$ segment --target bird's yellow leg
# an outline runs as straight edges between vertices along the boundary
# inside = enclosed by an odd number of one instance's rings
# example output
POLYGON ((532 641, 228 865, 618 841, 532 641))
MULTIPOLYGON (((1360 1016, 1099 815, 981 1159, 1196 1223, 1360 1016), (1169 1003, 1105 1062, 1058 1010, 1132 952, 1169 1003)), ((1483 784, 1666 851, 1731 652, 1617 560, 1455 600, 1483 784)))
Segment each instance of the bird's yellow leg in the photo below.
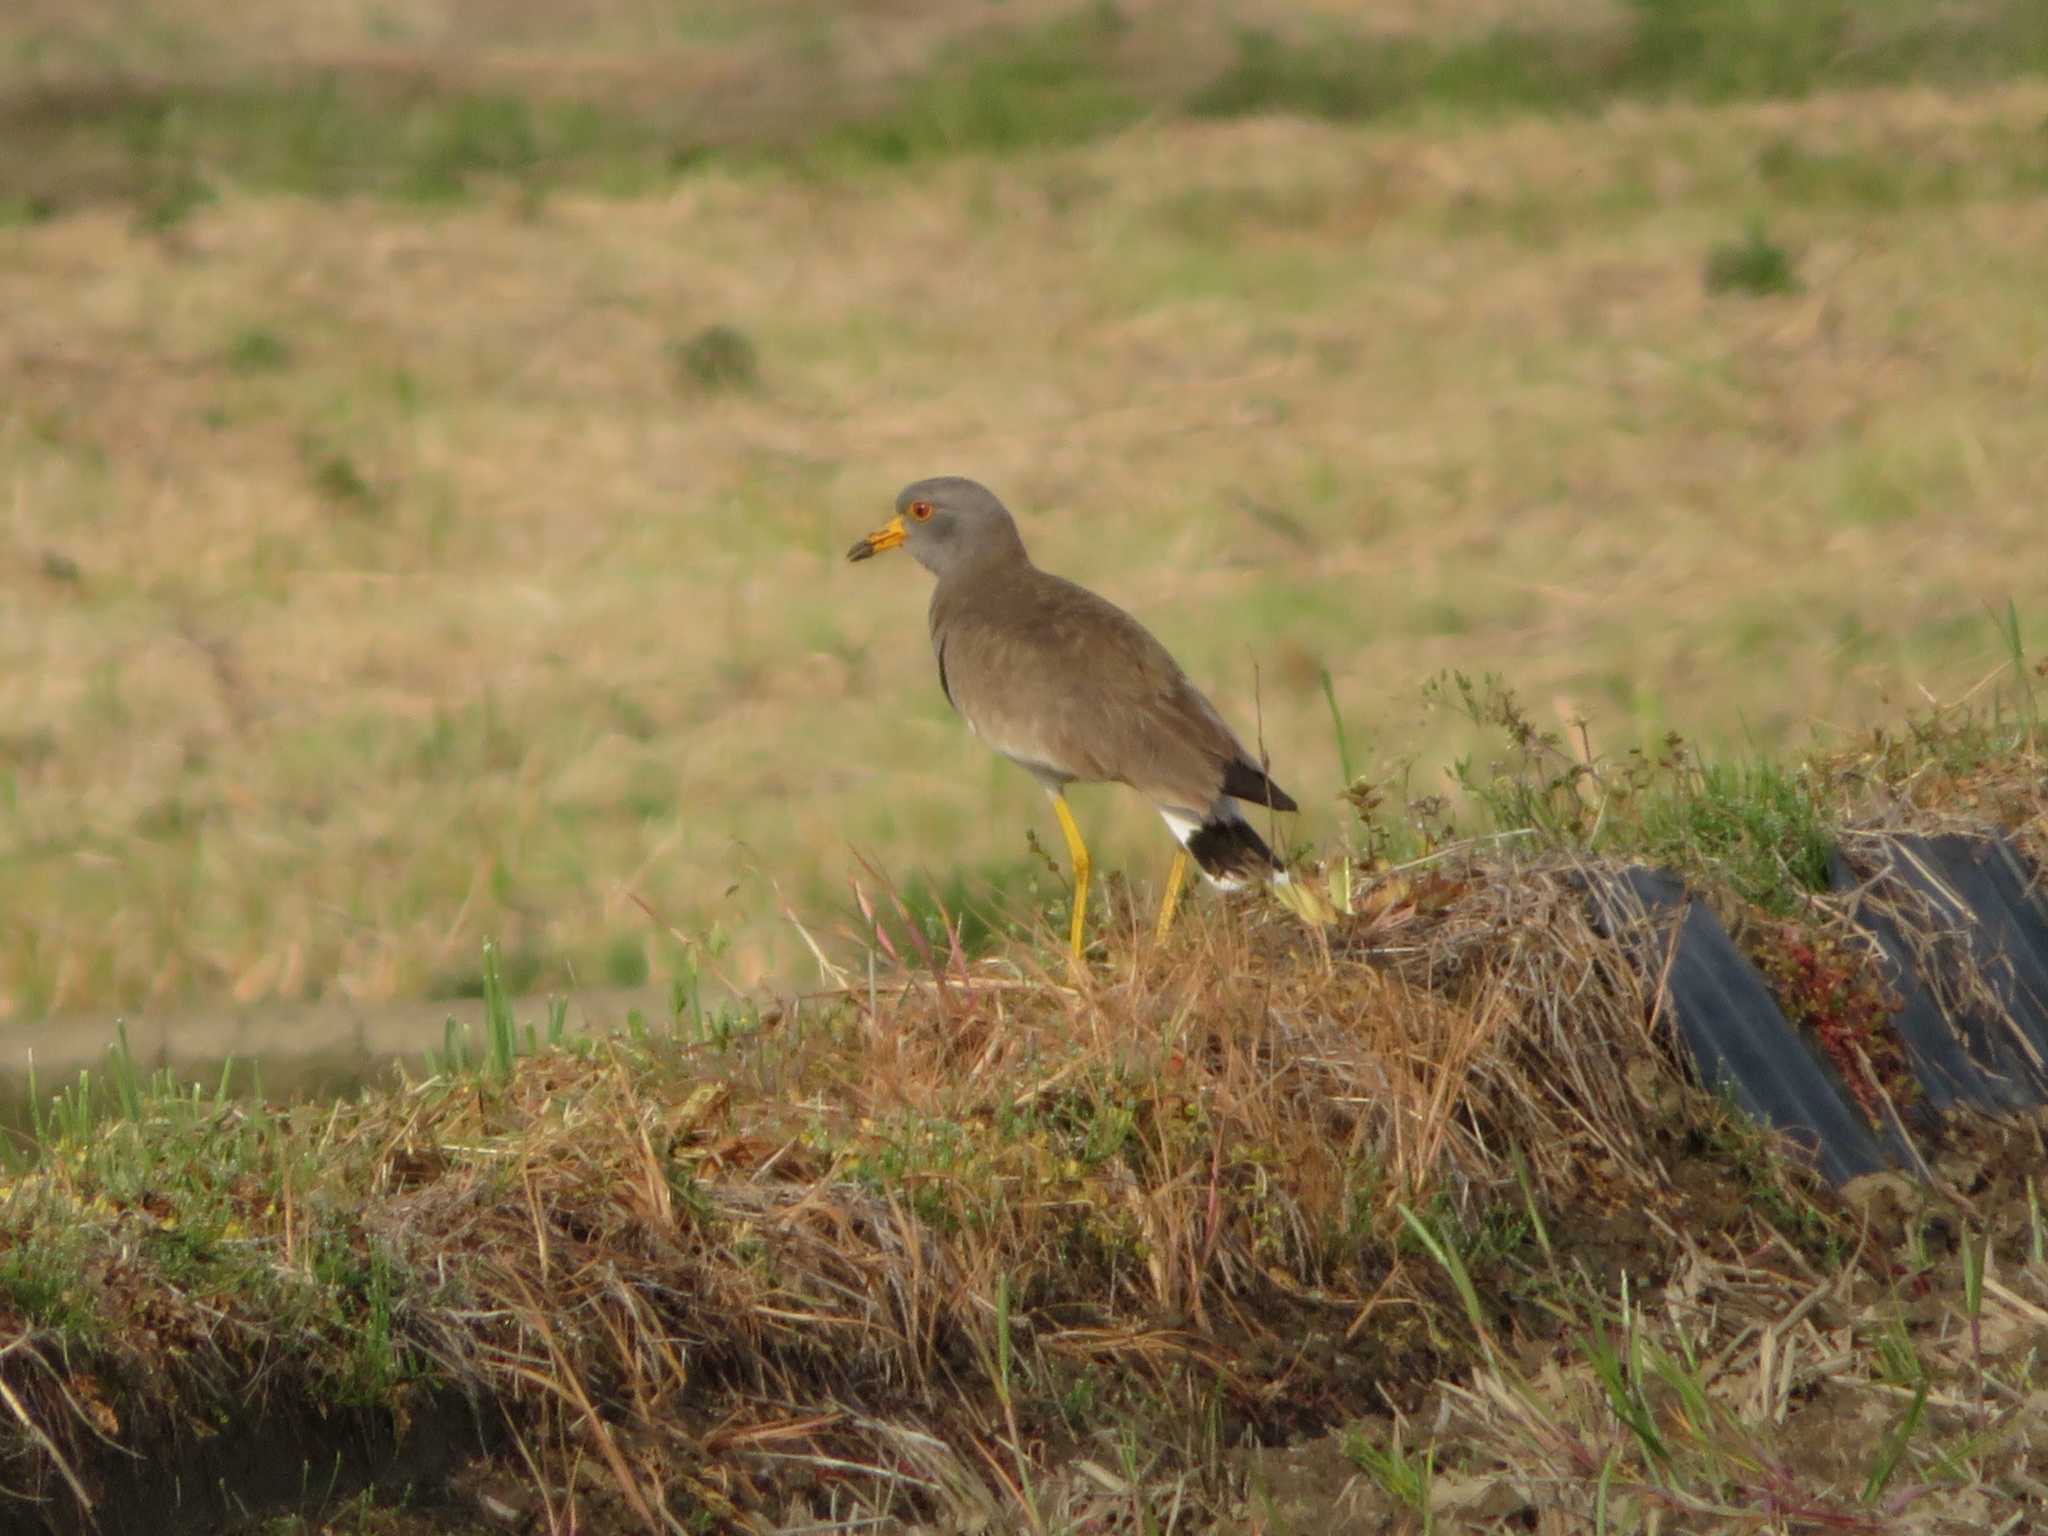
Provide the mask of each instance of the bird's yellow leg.
POLYGON ((1068 844, 1072 861, 1074 887, 1070 943, 1073 955, 1078 960, 1083 954, 1083 936, 1091 867, 1089 854, 1063 793, 1055 793, 1052 797, 1055 811, 1068 844))
POLYGON ((1189 857, 1185 848, 1180 848, 1176 853, 1158 915, 1154 942, 1163 943, 1169 931, 1182 894, 1189 857))

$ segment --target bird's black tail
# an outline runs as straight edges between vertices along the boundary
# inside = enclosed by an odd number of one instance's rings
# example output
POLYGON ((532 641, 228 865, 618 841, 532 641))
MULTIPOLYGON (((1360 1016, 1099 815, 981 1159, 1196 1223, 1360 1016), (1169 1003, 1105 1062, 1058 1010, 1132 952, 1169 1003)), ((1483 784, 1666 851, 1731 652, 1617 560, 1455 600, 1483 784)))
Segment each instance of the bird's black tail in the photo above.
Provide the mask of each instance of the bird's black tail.
POLYGON ((1262 769, 1248 762, 1238 761, 1225 765, 1222 794, 1281 812, 1295 812, 1298 808, 1295 801, 1275 784, 1262 769))
POLYGON ((1213 814, 1186 839, 1186 848, 1203 872, 1220 883, 1270 879, 1285 868, 1250 823, 1233 813, 1213 814))

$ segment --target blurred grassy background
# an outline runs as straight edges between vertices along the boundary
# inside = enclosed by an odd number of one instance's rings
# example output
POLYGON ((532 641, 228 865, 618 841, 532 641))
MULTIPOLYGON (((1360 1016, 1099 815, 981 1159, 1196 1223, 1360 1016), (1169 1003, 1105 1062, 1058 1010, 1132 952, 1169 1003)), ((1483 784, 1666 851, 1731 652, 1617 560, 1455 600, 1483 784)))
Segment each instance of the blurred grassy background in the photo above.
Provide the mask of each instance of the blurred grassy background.
MULTIPOLYGON (((2012 599, 2031 634, 2048 614, 2041 486, 2048 485, 2048 11, 2032 0, 1642 0, 1632 5, 1462 0, 1377 7, 1370 32, 1336 3, 641 3, 450 0, 431 5, 15 2, 0 38, 0 1016, 334 996, 366 1001, 454 992, 496 934, 515 982, 633 986, 676 968, 683 936, 719 935, 732 981, 805 974, 783 905, 830 925, 859 849, 906 883, 1051 895, 1026 833, 1057 847, 1040 793, 961 731, 937 690, 924 631, 925 576, 905 562, 846 569, 840 556, 913 476, 967 472, 1007 497, 1040 561, 1132 607, 1271 756, 1315 840, 1342 826, 1326 668, 1363 767, 1430 789, 1471 736, 1416 702, 1441 667, 1505 673, 1546 723, 1583 717, 1605 751, 1677 729, 1712 745, 1769 751, 1963 693, 2007 658, 1986 610, 2012 599)), ((1152 884, 1169 850, 1154 817, 1123 792, 1082 791, 1077 808, 1105 860, 1152 884)))

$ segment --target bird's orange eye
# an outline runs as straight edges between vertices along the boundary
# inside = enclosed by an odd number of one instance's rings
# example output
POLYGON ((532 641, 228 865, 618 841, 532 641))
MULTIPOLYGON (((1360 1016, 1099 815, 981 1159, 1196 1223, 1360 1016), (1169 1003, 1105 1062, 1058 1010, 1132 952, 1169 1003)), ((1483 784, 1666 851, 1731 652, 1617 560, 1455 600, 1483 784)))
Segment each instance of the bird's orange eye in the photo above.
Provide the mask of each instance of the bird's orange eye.
POLYGON ((929 520, 933 513, 933 507, 930 502, 920 500, 912 503, 909 509, 911 517, 920 522, 929 520))

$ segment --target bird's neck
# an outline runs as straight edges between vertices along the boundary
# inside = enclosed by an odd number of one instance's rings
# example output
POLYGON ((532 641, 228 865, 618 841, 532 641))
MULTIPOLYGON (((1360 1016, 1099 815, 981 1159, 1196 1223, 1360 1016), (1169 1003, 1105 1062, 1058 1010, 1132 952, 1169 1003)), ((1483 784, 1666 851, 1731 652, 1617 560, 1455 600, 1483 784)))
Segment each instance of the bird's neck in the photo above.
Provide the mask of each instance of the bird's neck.
POLYGON ((1037 569, 1031 560, 1020 537, 1013 530, 1007 530, 1007 537, 990 537, 970 550, 961 551, 958 557, 936 573, 941 586, 967 582, 981 583, 1025 579, 1037 569))
POLYGON ((929 615, 934 634, 953 619, 970 614, 1005 608, 1043 576, 1024 553, 1020 545, 1009 552, 982 553, 978 558, 951 566, 939 574, 931 596, 929 615))

